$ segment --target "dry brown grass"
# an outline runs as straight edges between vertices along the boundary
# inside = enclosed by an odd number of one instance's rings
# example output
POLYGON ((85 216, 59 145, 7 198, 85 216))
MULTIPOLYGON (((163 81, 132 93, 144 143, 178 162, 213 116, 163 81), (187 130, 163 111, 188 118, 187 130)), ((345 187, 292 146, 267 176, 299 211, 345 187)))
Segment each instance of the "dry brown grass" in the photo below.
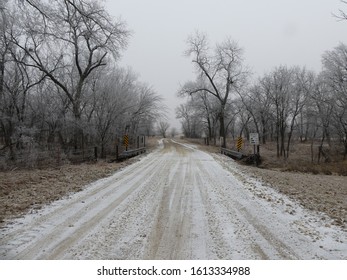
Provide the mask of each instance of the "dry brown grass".
POLYGON ((305 173, 317 174, 334 175, 347 176, 347 160, 344 160, 341 152, 325 149, 327 154, 329 154, 329 162, 322 155, 320 162, 318 163, 318 146, 313 146, 313 156, 311 152, 311 145, 303 143, 295 143, 286 159, 282 157, 278 158, 276 152, 275 143, 270 143, 265 145, 261 145, 260 153, 262 158, 262 163, 261 167, 269 169, 278 169, 282 171, 300 172, 305 173))
MULTIPOLYGON (((304 144, 295 145, 290 154, 288 159, 277 158, 276 153, 276 147, 273 143, 260 146, 260 153, 262 157, 262 163, 259 168, 252 166, 240 165, 240 168, 255 178, 282 193, 297 201, 306 208, 311 210, 325 213, 333 220, 333 224, 341 227, 347 231, 347 177, 347 161, 343 161, 341 155, 336 153, 331 155, 332 162, 314 163, 311 162, 311 149, 310 145, 304 144)), ((202 140, 190 140, 184 139, 199 146, 199 148, 211 152, 219 152, 219 147, 207 147, 202 140)), ((253 152, 253 147, 246 144, 242 151, 247 154, 253 152)), ((228 149, 235 149, 230 139, 228 143, 228 149)), ((318 160, 315 155, 314 160, 318 160)))
MULTIPOLYGON (((298 172, 316 174, 332 175, 347 176, 347 160, 343 160, 342 147, 334 147, 329 150, 326 146, 324 149, 329 155, 329 160, 327 163, 322 155, 320 162, 318 164, 318 145, 313 146, 313 157, 312 159, 311 146, 312 145, 304 143, 294 143, 291 148, 288 158, 277 157, 276 143, 268 143, 264 145, 260 145, 260 153, 262 161, 261 165, 258 167, 269 169, 284 171, 298 172)), ((209 152, 219 152, 219 141, 215 147, 215 145, 205 146, 203 139, 182 139, 182 141, 186 141, 198 145, 202 149, 209 152)), ((243 146, 242 151, 245 155, 254 153, 254 147, 247 142, 243 146)), ((236 150, 236 141, 228 138, 227 141, 227 149, 236 150)))
POLYGON ((343 176, 318 174, 316 175, 309 173, 292 172, 257 168, 250 166, 241 166, 247 173, 280 192, 297 201, 306 208, 314 211, 323 212, 333 219, 333 224, 340 226, 345 229, 347 229, 347 179, 343 176))
MULTIPOLYGON (((318 164, 318 145, 314 146, 313 151, 313 158, 311 151, 311 145, 303 143, 295 143, 292 147, 288 158, 281 157, 277 158, 276 143, 268 143, 264 145, 260 145, 260 153, 262 161, 260 168, 270 169, 275 170, 296 172, 316 174, 332 175, 347 176, 347 158, 345 161, 341 152, 342 148, 341 147, 333 149, 327 152, 329 155, 329 161, 325 161, 325 159, 322 155, 320 162, 318 164)), ((202 139, 183 139, 180 141, 184 141, 198 145, 202 149, 209 152, 219 152, 219 144, 207 146, 202 139)), ((248 143, 244 143, 242 150, 243 153, 247 155, 253 153, 254 147, 248 143)), ((235 143, 236 141, 228 139, 227 144, 228 149, 236 150, 235 143)), ((325 148, 326 152, 327 148, 325 148)))
POLYGON ((8 218, 17 217, 30 210, 40 209, 43 205, 59 199, 72 193, 80 191, 88 184, 98 179, 109 176, 119 169, 129 163, 126 162, 120 163, 113 163, 100 162, 93 164, 65 165, 59 168, 52 169, 30 170, 20 170, 0 172, 0 225, 8 218))
MULTIPOLYGON (((103 161, 99 161, 95 163, 74 165, 66 165, 56 168, 37 169, 27 170, 16 170, 0 172, 0 226, 4 225, 6 220, 23 215, 29 211, 35 211, 44 205, 60 199, 72 193, 80 191, 90 183, 102 178, 108 177, 123 167, 132 163, 138 160, 138 158, 132 158, 120 163, 115 162, 111 163, 103 161)), ((149 152, 157 146, 158 138, 149 138, 146 145, 149 152)))

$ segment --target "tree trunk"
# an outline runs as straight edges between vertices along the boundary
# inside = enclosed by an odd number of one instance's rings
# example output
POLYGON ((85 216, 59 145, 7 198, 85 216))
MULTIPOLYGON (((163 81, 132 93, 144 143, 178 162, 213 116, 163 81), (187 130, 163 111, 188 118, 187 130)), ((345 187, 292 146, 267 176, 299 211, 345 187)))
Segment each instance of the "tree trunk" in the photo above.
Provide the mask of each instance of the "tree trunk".
POLYGON ((219 117, 220 127, 220 137, 223 137, 223 143, 220 145, 224 148, 226 148, 226 136, 225 119, 225 113, 224 115, 225 110, 225 106, 226 100, 221 105, 221 109, 219 117))
POLYGON ((5 71, 4 62, 4 55, 2 55, 0 62, 0 101, 3 95, 4 89, 4 69, 5 71))
POLYGON ((292 136, 292 131, 290 131, 288 135, 287 147, 287 151, 286 158, 289 158, 289 154, 290 144, 292 136))
POLYGON ((207 141, 207 145, 209 145, 209 142, 211 139, 212 141, 212 132, 211 121, 209 117, 210 116, 207 116, 208 132, 208 139, 209 141, 207 141))
POLYGON ((311 161, 313 164, 314 160, 314 152, 313 148, 314 142, 314 138, 312 138, 311 145, 311 161))
POLYGON ((318 163, 320 163, 320 159, 323 151, 323 146, 325 138, 325 134, 323 131, 323 134, 320 145, 318 151, 318 160, 317 158, 318 163))
POLYGON ((106 157, 105 150, 105 144, 103 140, 101 143, 101 156, 99 156, 103 159, 107 158, 106 157))
POLYGON ((278 159, 280 156, 280 130, 279 121, 277 121, 276 128, 276 140, 277 154, 278 159))
POLYGON ((262 144, 266 144, 266 137, 267 131, 265 118, 261 115, 261 119, 262 131, 261 140, 262 138, 262 144))
MULTIPOLYGON (((290 157, 289 156, 289 152, 291 139, 293 134, 295 122, 296 116, 297 115, 296 112, 295 112, 292 119, 290 127, 290 130, 288 134, 287 149, 287 153, 286 158, 290 157)), ((300 137, 302 137, 302 134, 300 134, 300 137)), ((302 143, 302 138, 301 141, 302 143)))
POLYGON ((223 142, 221 144, 222 147, 225 148, 226 148, 226 143, 225 130, 224 115, 224 111, 223 114, 221 112, 220 117, 220 136, 223 137, 223 142))

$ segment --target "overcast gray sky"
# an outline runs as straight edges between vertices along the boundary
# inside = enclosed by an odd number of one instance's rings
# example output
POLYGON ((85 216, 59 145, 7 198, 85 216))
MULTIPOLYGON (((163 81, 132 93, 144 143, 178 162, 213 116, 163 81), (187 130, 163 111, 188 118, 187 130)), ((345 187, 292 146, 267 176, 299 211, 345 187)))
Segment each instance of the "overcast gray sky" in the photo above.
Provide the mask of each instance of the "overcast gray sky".
POLYGON ((210 0, 106 0, 106 7, 111 15, 122 18, 133 32, 129 46, 119 64, 125 66, 131 66, 135 72, 140 75, 140 80, 149 83, 160 94, 164 96, 166 105, 170 108, 169 119, 173 126, 180 128, 179 122, 175 120, 175 107, 184 101, 176 97, 176 93, 180 85, 189 80, 194 79, 193 66, 189 58, 182 56, 186 46, 185 42, 188 36, 198 30, 207 34, 212 44, 222 41, 228 37, 239 43, 244 49, 245 62, 252 70, 255 77, 260 76, 280 65, 296 65, 305 66, 309 69, 319 72, 321 68, 321 55, 327 50, 331 50, 341 42, 346 43, 347 27, 347 21, 338 21, 332 14, 338 14, 339 9, 347 10, 347 6, 337 0, 210 0))

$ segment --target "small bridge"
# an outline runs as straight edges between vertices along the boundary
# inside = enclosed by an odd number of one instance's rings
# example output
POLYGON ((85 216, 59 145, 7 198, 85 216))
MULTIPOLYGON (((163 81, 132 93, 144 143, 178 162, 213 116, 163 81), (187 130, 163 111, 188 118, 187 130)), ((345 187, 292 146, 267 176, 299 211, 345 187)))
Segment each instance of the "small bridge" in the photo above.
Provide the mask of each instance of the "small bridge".
POLYGON ((129 158, 134 157, 146 152, 146 148, 145 147, 141 147, 143 148, 140 148, 124 151, 117 156, 115 160, 117 161, 121 161, 129 158))
POLYGON ((227 149, 225 148, 221 148, 221 153, 235 159, 241 159, 245 157, 245 155, 240 152, 232 150, 227 149))

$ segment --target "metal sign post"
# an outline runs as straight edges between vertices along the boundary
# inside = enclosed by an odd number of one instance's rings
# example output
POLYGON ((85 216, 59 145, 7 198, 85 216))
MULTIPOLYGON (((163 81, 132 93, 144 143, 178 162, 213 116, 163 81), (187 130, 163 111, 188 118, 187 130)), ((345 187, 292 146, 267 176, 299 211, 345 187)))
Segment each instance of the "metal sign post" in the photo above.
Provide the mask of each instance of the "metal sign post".
POLYGON ((250 144, 254 146, 254 160, 256 165, 258 165, 258 160, 259 154, 257 154, 256 146, 259 147, 259 134, 257 133, 250 133, 249 138, 250 136, 250 144))

